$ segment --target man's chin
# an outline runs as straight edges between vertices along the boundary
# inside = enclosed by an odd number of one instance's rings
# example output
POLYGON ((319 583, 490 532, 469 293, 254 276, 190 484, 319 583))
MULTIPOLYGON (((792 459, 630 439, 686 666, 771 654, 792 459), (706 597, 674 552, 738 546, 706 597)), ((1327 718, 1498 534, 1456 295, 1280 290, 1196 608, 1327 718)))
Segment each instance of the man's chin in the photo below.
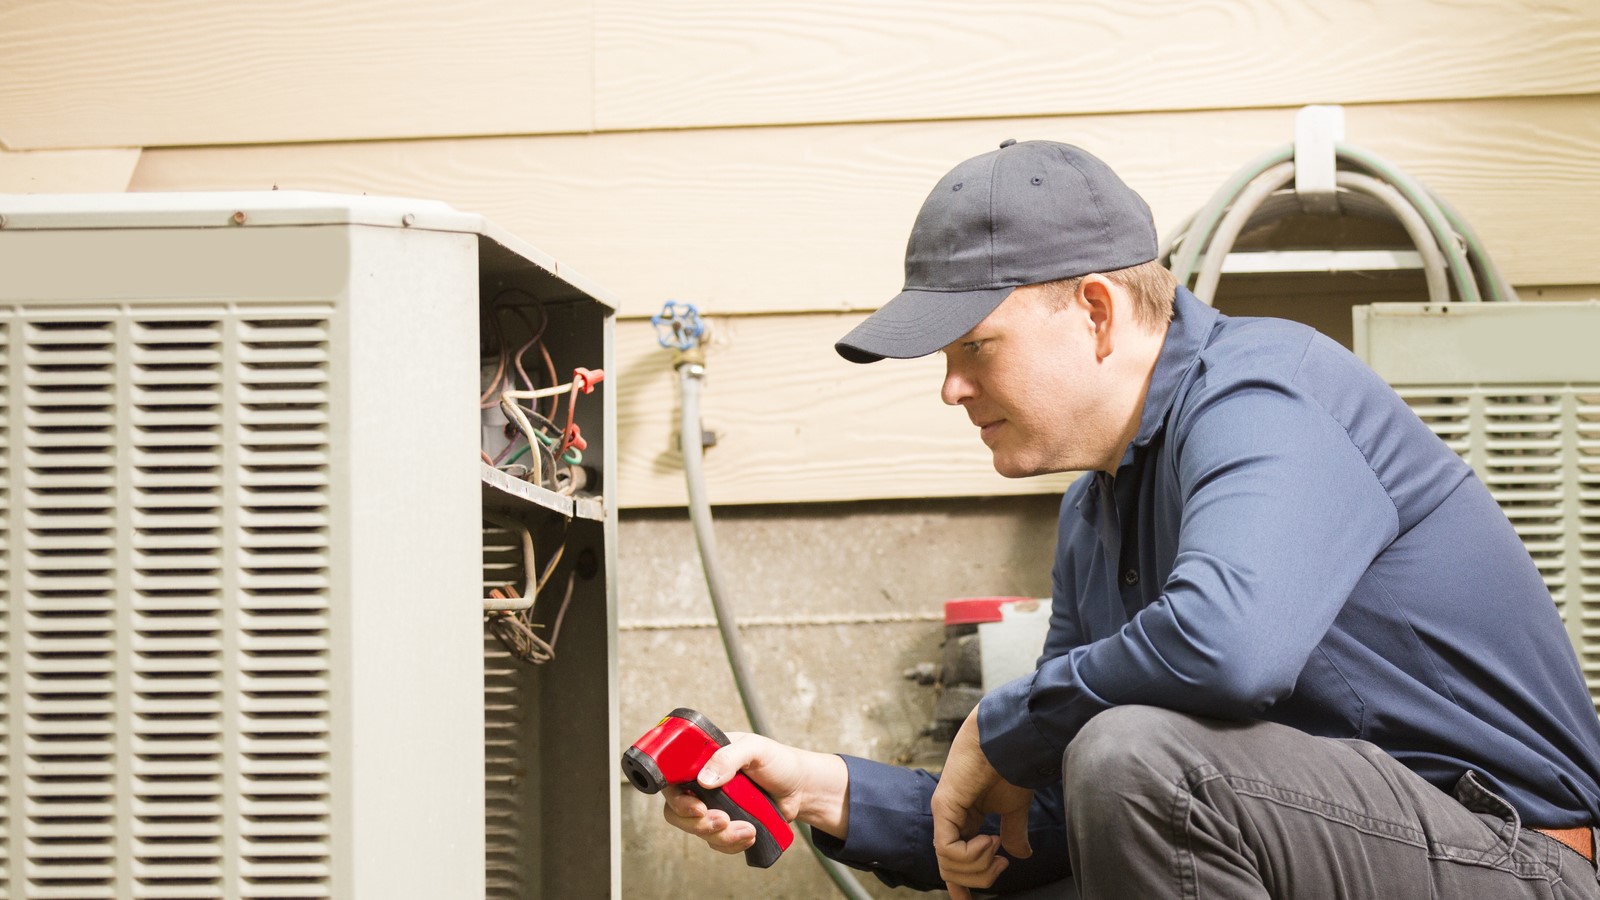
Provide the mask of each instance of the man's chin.
POLYGON ((995 472, 1007 478, 1023 478, 1043 474, 1046 470, 1026 464, 1026 462, 1003 457, 999 452, 994 452, 992 462, 995 472))

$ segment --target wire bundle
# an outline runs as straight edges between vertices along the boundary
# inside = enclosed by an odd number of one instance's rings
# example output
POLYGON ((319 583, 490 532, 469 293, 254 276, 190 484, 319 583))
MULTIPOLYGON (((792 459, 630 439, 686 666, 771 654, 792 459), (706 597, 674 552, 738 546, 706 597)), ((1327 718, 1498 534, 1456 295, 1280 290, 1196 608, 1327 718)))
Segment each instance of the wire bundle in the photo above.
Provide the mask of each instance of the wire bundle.
POLYGON ((480 410, 501 409, 506 415, 508 432, 513 438, 494 458, 482 451, 483 462, 567 496, 584 487, 582 452, 587 446, 574 420, 578 393, 587 393, 604 374, 578 368, 570 382, 559 385, 556 367, 544 338, 551 321, 540 299, 515 288, 498 293, 488 308, 486 333, 492 336, 485 357, 485 368, 492 362, 494 369, 480 395, 480 410), (521 320, 529 337, 513 349, 504 320, 508 313, 521 320), (534 351, 543 367, 534 374, 541 377, 538 382, 529 373, 526 358, 534 351), (565 426, 555 423, 562 395, 568 399, 565 426), (538 311, 537 323, 528 310, 538 311), (532 302, 511 302, 518 297, 532 302))
POLYGON ((562 622, 573 596, 577 571, 576 567, 569 568, 562 600, 552 625, 548 642, 537 632, 545 626, 536 620, 539 598, 563 557, 566 546, 566 532, 564 527, 560 543, 541 569, 536 567, 534 543, 531 531, 520 521, 490 510, 485 510, 484 519, 517 536, 521 546, 524 586, 519 589, 513 582, 491 589, 488 598, 494 608, 485 611, 485 621, 489 629, 507 650, 519 659, 535 665, 546 663, 554 658, 562 622))

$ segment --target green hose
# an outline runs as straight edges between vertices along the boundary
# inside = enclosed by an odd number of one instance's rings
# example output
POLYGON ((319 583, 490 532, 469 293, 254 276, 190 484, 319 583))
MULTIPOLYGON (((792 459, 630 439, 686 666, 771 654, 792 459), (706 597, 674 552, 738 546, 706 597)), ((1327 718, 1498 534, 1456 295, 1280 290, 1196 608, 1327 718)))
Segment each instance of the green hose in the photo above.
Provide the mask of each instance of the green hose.
MULTIPOLYGON (((1483 299, 1478 283, 1484 284, 1490 300, 1504 302, 1515 301, 1518 297, 1493 262, 1473 229, 1456 211, 1414 179, 1376 154, 1348 144, 1335 144, 1336 160, 1347 162, 1394 188, 1419 212, 1446 259, 1448 272, 1460 302, 1478 302, 1483 299)), ((1179 283, 1187 285, 1201 254, 1205 251, 1226 211, 1246 187, 1274 165, 1293 160, 1294 145, 1285 143, 1242 166, 1210 197, 1205 205, 1166 240, 1161 257, 1166 260, 1175 245, 1178 251, 1169 266, 1179 283)))
POLYGON ((1461 240, 1429 193, 1402 171, 1370 152, 1339 142, 1335 147, 1337 157, 1356 164, 1397 189, 1423 216, 1449 263, 1449 270, 1457 288, 1458 298, 1464 302, 1479 302, 1481 297, 1465 254, 1461 240))
POLYGON ((1200 254, 1205 248, 1225 211, 1236 195, 1258 176, 1273 166, 1293 159, 1293 145, 1284 145, 1249 162, 1226 181, 1193 218, 1192 223, 1182 239, 1178 255, 1171 269, 1179 284, 1186 285, 1200 254))

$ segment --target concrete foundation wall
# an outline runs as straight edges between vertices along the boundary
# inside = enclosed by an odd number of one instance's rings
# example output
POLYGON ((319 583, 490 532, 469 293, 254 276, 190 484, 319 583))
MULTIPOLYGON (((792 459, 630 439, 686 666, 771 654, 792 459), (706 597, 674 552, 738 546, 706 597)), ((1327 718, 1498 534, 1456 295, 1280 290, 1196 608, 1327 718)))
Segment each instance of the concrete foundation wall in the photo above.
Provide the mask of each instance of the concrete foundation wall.
MULTIPOLYGON (((718 508, 714 515, 722 578, 739 621, 746 655, 756 674, 761 703, 779 741, 902 764, 927 753, 918 733, 931 721, 936 689, 904 679, 903 672, 921 662, 938 662, 943 635, 942 612, 944 600, 984 595, 1048 596, 1058 499, 1051 496, 718 508)), ((677 706, 697 708, 728 731, 748 728, 712 616, 693 531, 683 510, 623 510, 620 523, 619 640, 620 715, 623 740, 632 741, 677 706)), ((662 822, 659 799, 623 786, 623 895, 633 900, 663 900, 688 896, 801 900, 837 895, 806 847, 798 841, 771 870, 750 869, 740 856, 724 857, 662 822)), ((861 880, 877 897, 931 896, 886 888, 864 872, 861 880)))

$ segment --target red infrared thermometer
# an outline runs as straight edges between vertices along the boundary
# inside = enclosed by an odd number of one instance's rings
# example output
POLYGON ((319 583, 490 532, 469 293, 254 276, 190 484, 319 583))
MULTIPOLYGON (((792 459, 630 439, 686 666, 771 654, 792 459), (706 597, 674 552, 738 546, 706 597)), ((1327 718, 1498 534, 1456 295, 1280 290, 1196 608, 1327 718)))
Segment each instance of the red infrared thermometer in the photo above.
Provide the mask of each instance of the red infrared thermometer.
POLYGON ((668 785, 681 785, 688 788, 711 809, 721 810, 733 820, 749 822, 756 827, 756 842, 744 852, 748 866, 769 868, 792 843, 793 833, 769 796, 741 771, 720 788, 706 789, 696 780, 703 766, 717 749, 728 744, 730 740, 707 718, 693 709, 677 708, 670 713, 624 752, 621 763, 623 771, 638 790, 648 794, 657 793, 668 785))

